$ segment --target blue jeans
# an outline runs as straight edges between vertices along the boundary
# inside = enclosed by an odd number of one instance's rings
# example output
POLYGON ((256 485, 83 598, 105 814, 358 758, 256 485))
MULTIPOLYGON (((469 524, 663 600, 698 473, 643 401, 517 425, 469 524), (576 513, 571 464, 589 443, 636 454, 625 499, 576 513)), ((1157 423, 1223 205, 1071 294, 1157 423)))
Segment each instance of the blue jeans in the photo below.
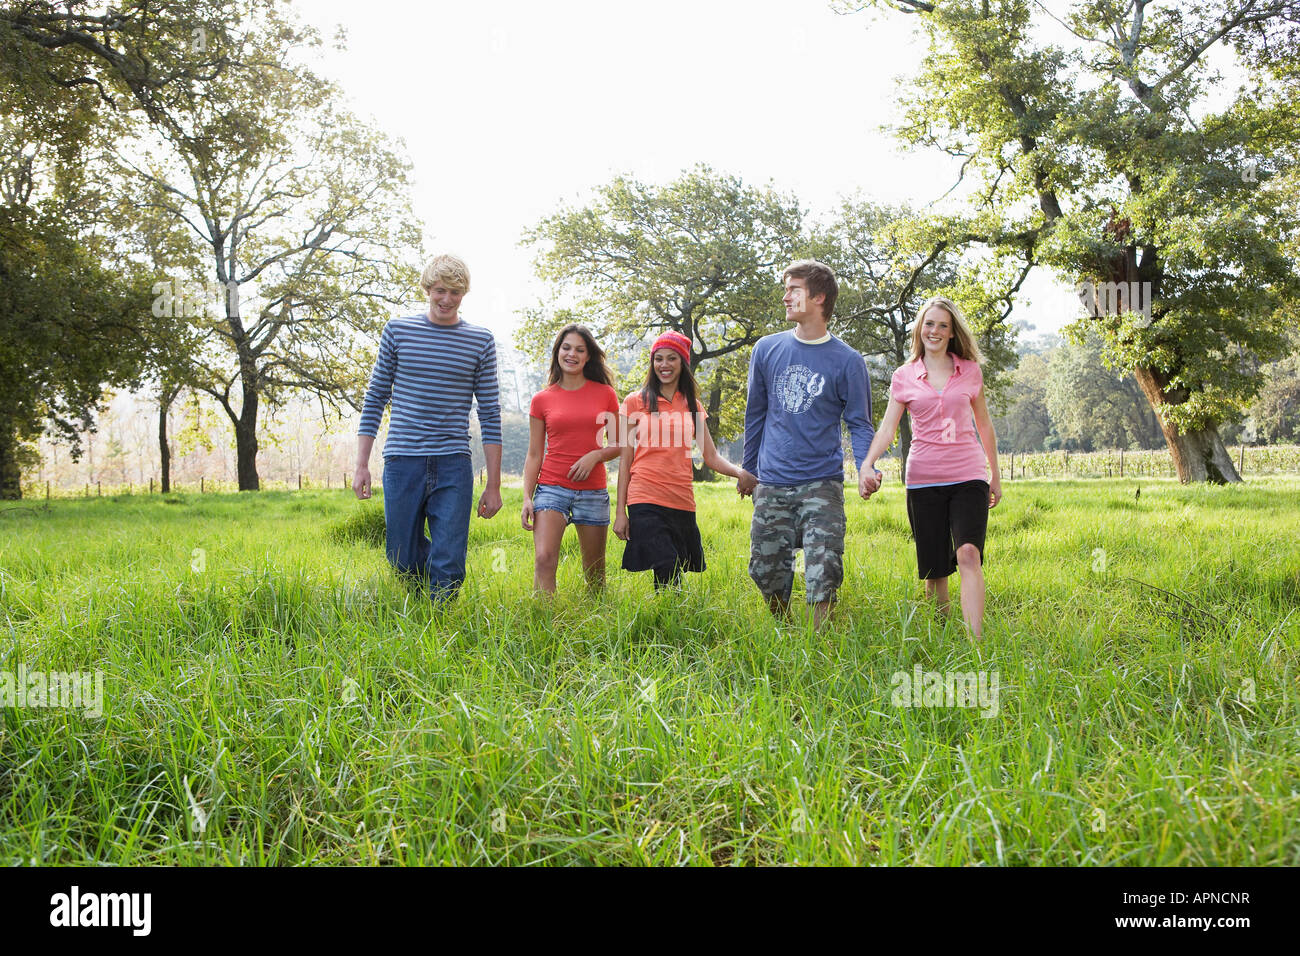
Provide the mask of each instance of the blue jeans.
POLYGON ((470 455, 446 454, 421 456, 394 456, 385 460, 383 475, 384 506, 386 525, 386 552, 389 561, 399 573, 422 583, 427 582, 432 600, 437 601, 454 598, 465 578, 468 535, 473 493, 473 474, 470 455), (424 534, 427 520, 429 537, 424 534))

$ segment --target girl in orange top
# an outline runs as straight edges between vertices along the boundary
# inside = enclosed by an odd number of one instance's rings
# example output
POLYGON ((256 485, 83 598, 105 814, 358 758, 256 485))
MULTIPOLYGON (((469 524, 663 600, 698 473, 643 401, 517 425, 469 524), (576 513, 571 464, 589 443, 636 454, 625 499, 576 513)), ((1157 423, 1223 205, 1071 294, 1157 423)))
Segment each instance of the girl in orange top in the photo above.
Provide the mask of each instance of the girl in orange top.
POLYGON ((652 344, 650 369, 642 389, 627 396, 621 409, 620 434, 624 436, 620 461, 614 535, 627 542, 621 566, 629 571, 653 570, 656 590, 677 584, 683 571, 702 572, 706 566, 695 515, 691 450, 693 440, 698 440, 707 467, 738 480, 738 489, 752 486, 756 479, 719 455, 706 425, 707 412, 698 405, 696 384, 689 365, 690 340, 680 333, 666 332, 652 344))
POLYGON ((535 395, 530 404, 530 436, 524 471, 524 498, 520 520, 524 529, 534 533, 535 564, 534 587, 540 592, 554 593, 561 542, 568 523, 574 524, 581 550, 583 567, 589 587, 602 588, 605 578, 605 552, 610 513, 604 463, 620 455, 615 433, 619 406, 612 373, 598 344, 586 326, 571 324, 560 330, 553 346, 548 387, 535 395))

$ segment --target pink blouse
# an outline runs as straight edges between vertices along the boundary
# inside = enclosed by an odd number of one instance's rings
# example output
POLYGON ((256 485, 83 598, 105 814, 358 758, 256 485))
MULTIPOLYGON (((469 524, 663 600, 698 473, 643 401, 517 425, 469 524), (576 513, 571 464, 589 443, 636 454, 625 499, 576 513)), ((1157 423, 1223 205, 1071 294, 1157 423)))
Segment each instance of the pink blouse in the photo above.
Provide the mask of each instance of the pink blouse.
POLYGON ((978 363, 952 355, 954 368, 941 393, 930 384, 923 359, 915 359, 896 369, 891 379, 890 396, 906 407, 911 416, 913 435, 907 462, 905 481, 907 487, 965 482, 971 480, 988 481, 987 460, 976 431, 972 402, 981 392, 983 385, 982 371, 978 363))

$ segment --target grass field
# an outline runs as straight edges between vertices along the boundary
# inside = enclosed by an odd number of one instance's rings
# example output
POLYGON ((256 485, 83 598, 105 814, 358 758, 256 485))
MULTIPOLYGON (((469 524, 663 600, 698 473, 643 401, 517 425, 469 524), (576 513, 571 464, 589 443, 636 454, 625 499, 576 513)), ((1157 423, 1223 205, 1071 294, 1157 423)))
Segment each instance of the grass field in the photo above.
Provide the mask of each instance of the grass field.
POLYGON ((0 514, 0 672, 103 671, 103 716, 39 705, 0 709, 0 862, 61 864, 543 863, 1216 864, 1300 864, 1300 478, 1264 478, 1240 488, 1184 488, 1170 481, 1102 481, 1012 482, 989 527, 987 637, 978 645, 921 603, 900 489, 893 484, 867 504, 850 495, 846 585, 833 631, 774 625, 746 574, 750 506, 724 484, 698 490, 709 572, 688 578, 685 593, 654 597, 648 577, 617 571, 622 544, 610 538, 610 587, 598 598, 586 595, 570 531, 554 603, 531 597, 531 538, 519 528, 517 488, 497 519, 472 522, 469 582, 459 604, 439 612, 392 577, 380 549, 332 537, 334 526, 378 502, 358 503, 338 491, 103 499, 14 506, 0 514), (912 674, 970 672, 998 680, 996 715, 974 706, 901 706, 892 693, 896 673, 912 674))

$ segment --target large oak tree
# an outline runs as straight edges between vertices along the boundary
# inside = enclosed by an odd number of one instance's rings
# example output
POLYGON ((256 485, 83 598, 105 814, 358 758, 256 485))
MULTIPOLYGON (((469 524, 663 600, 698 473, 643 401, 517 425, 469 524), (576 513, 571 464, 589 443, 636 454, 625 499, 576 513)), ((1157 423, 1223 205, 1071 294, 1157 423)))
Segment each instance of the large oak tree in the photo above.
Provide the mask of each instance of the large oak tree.
POLYGON ((1261 384, 1258 366, 1282 349, 1276 309, 1295 296, 1300 277, 1284 246, 1300 226, 1294 175, 1300 128, 1294 97, 1300 80, 1300 4, 1295 0, 1188 0, 1175 4, 1144 0, 1075 2, 1058 21, 1032 0, 875 0, 849 6, 912 13, 930 41, 929 51, 907 92, 902 138, 911 145, 941 149, 961 159, 970 212, 945 224, 947 241, 976 242, 1018 253, 1081 284, 1136 291, 1136 296, 1105 295, 1086 321, 1103 331, 1108 358, 1134 375, 1159 419, 1181 480, 1226 482, 1240 480, 1215 426, 1252 399, 1261 384), (1247 80, 1229 90, 1210 57, 1235 57, 1247 80), (1065 39, 1046 37, 1048 27, 1065 39))

